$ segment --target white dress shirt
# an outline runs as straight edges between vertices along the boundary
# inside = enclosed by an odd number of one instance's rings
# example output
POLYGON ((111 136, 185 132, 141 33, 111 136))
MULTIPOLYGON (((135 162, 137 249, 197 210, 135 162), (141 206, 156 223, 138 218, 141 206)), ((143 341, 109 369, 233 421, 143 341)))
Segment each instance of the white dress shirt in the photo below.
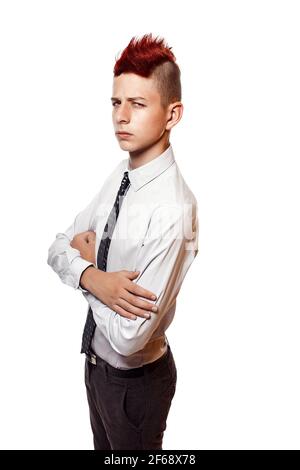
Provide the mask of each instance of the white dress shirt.
POLYGON ((165 332, 172 321, 175 313, 177 296, 184 278, 198 251, 198 215, 196 198, 181 175, 171 144, 164 152, 149 162, 135 169, 131 169, 129 158, 123 159, 105 181, 101 189, 84 210, 77 215, 72 225, 63 233, 58 233, 48 252, 48 263, 65 284, 81 290, 93 312, 96 327, 91 346, 95 353, 114 367, 123 369, 139 367, 157 359, 166 352, 168 342, 165 332), (126 270, 140 272, 134 282, 157 295, 156 301, 146 300, 158 306, 158 312, 149 312, 152 318, 148 319, 138 317, 135 321, 121 316, 79 285, 81 274, 87 267, 94 264, 81 258, 79 250, 72 248, 70 242, 76 234, 89 230, 96 231, 95 256, 96 261, 100 242, 108 216, 112 208, 125 171, 128 171, 130 184, 124 198, 111 241, 107 259, 107 272, 126 270))

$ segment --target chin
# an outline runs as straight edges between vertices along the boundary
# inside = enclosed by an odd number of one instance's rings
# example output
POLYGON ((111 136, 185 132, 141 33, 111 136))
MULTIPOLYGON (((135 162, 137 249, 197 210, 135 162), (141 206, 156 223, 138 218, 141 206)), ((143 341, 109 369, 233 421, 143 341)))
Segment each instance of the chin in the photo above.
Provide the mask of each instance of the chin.
POLYGON ((119 142, 119 145, 122 150, 123 148, 126 149, 131 147, 131 146, 128 142, 124 141, 120 141, 122 142, 119 142))
POLYGON ((120 142, 119 140, 119 145, 121 149, 128 150, 135 150, 135 145, 134 145, 130 142, 125 140, 121 140, 120 142))

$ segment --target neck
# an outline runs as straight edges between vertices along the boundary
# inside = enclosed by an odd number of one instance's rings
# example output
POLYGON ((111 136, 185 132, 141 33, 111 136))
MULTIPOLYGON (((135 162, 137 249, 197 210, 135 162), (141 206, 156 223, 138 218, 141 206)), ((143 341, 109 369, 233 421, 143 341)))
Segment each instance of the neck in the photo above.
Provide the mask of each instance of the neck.
POLYGON ((132 170, 144 165, 152 160, 156 158, 164 152, 170 145, 169 138, 161 140, 150 146, 137 150, 138 151, 129 152, 129 168, 132 170))

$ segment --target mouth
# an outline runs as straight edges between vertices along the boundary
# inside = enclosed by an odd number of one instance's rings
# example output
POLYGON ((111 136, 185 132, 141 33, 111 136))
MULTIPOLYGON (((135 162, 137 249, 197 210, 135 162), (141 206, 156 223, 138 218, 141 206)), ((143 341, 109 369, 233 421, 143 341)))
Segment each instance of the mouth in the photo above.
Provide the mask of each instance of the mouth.
POLYGON ((134 134, 132 134, 124 132, 116 132, 116 135, 121 138, 125 138, 130 137, 134 134))

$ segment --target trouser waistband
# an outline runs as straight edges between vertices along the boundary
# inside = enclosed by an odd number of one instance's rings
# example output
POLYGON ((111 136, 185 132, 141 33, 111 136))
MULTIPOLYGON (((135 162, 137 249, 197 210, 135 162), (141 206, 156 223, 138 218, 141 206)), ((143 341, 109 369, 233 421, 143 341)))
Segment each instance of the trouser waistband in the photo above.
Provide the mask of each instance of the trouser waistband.
POLYGON ((112 366, 103 359, 98 356, 93 352, 86 354, 86 357, 89 362, 95 365, 105 364, 108 370, 109 374, 119 377, 136 377, 143 376, 146 372, 150 372, 156 368, 160 363, 167 359, 170 353, 170 347, 167 343, 167 350, 161 357, 154 361, 137 368, 127 369, 119 369, 112 366))

